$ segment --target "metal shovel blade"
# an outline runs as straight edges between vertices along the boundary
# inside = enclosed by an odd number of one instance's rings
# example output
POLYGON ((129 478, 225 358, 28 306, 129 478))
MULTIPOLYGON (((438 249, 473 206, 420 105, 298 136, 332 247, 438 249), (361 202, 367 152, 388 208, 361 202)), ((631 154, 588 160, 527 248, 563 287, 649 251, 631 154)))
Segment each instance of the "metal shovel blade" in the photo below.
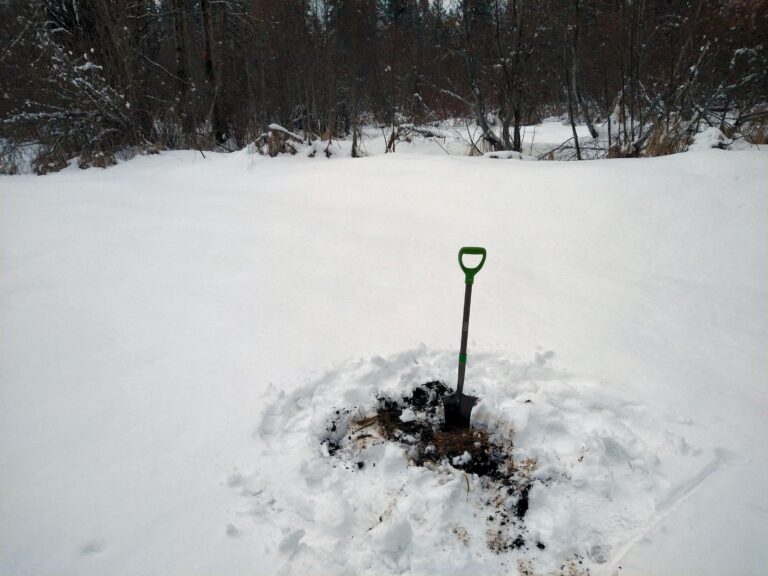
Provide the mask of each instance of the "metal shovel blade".
POLYGON ((470 428, 471 411, 477 401, 477 397, 469 395, 455 393, 443 398, 445 422, 446 428, 470 428))

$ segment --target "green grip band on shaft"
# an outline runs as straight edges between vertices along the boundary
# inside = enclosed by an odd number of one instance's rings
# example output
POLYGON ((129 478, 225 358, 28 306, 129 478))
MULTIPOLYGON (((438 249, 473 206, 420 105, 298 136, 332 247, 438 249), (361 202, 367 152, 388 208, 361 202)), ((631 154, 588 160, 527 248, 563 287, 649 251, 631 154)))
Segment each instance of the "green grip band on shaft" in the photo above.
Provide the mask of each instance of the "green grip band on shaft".
POLYGON ((462 363, 466 363, 467 358, 467 354, 459 354, 459 362, 462 363))

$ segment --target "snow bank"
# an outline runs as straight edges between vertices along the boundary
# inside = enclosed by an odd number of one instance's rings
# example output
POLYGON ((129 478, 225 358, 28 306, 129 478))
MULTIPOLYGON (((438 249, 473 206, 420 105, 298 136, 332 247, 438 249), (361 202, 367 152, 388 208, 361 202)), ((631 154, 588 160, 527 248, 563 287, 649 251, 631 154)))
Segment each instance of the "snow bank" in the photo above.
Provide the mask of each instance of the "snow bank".
POLYGON ((716 127, 706 127, 694 137, 694 141, 688 148, 689 151, 700 151, 714 148, 725 149, 727 145, 727 139, 720 129, 716 127))
POLYGON ((765 375, 768 371, 768 218, 764 152, 697 151, 656 159, 561 163, 400 154, 330 161, 176 152, 134 159, 104 171, 69 168, 53 176, 0 177, 0 551, 0 573, 20 576, 279 573, 515 571, 517 559, 540 575, 562 558, 595 574, 664 575, 760 574, 767 562, 768 495, 765 375), (512 437, 519 462, 536 460, 522 547, 496 554, 488 548, 489 522, 475 478, 464 479, 450 462, 440 470, 410 465, 402 446, 371 446, 349 470, 322 451, 321 435, 334 408, 370 405, 375 390, 396 393, 438 376, 453 386, 464 287, 455 254, 461 245, 487 246, 489 256, 474 291, 466 391, 480 395, 475 424, 512 437))
MULTIPOLYGON (((299 531, 302 535, 302 549, 283 556, 283 569, 298 574, 312 572, 313 567, 323 566, 324 573, 380 574, 386 572, 465 574, 475 570, 487 574, 505 574, 522 561, 537 573, 549 573, 568 563, 579 573, 609 573, 623 554, 625 546, 659 518, 670 499, 678 500, 694 486, 701 471, 719 465, 718 455, 688 445, 682 437, 663 431, 643 406, 616 395, 594 379, 570 374, 534 358, 530 362, 490 353, 474 354, 467 376, 468 388, 481 399, 473 414, 475 426, 514 440, 513 459, 528 466, 532 482, 529 511, 520 527, 500 525, 496 507, 488 501, 494 494, 477 475, 470 476, 449 466, 431 469, 412 466, 404 449, 382 441, 366 445, 346 460, 332 459, 323 446, 329 423, 340 409, 365 415, 379 394, 396 397, 408 393, 418 385, 437 378, 450 380, 455 374, 456 354, 420 348, 390 357, 348 361, 269 405, 257 431, 264 447, 253 470, 234 472, 243 501, 243 516, 237 525, 242 531, 273 523, 274 545, 279 549, 299 531), (498 554, 495 545, 500 535, 523 538, 517 549, 498 554)), ((333 428, 338 438, 348 434, 348 427, 333 428)), ((457 456, 452 465, 465 463, 457 456)))

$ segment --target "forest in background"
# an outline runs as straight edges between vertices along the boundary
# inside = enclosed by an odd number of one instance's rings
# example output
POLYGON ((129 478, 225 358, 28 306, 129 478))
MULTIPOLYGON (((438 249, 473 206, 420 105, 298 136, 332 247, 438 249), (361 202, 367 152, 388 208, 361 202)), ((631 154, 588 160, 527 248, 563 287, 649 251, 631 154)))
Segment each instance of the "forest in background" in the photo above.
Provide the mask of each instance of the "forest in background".
POLYGON ((751 142, 764 143, 768 132, 768 0, 144 0, 4 0, 0 5, 0 172, 15 173, 26 156, 38 174, 59 169, 76 156, 81 166, 113 164, 116 156, 182 148, 232 151, 264 138, 276 123, 305 140, 351 138, 353 156, 358 155, 359 126, 378 123, 389 132, 393 150, 400 125, 431 125, 449 118, 471 118, 485 150, 521 150, 521 127, 558 114, 572 123, 577 157, 581 158, 575 124, 585 124, 595 139, 599 122, 606 122, 604 157, 626 157, 679 152, 702 125, 717 126, 727 135, 740 134, 751 142))

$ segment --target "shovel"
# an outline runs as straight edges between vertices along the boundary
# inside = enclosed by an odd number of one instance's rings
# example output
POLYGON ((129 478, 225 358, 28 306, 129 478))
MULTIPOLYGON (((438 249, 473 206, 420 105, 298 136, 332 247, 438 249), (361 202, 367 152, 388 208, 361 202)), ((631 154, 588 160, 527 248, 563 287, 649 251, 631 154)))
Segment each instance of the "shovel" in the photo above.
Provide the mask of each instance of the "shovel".
POLYGON ((460 352, 459 356, 458 379, 456 392, 443 398, 443 402, 446 428, 469 428, 472 408, 478 399, 474 396, 462 394, 466 368, 468 332, 472 287, 475 275, 481 270, 486 258, 486 249, 479 247, 462 247, 459 252, 458 257, 460 266, 465 274, 465 292, 460 352), (480 255, 481 259, 478 265, 472 269, 462 262, 463 255, 480 255))

